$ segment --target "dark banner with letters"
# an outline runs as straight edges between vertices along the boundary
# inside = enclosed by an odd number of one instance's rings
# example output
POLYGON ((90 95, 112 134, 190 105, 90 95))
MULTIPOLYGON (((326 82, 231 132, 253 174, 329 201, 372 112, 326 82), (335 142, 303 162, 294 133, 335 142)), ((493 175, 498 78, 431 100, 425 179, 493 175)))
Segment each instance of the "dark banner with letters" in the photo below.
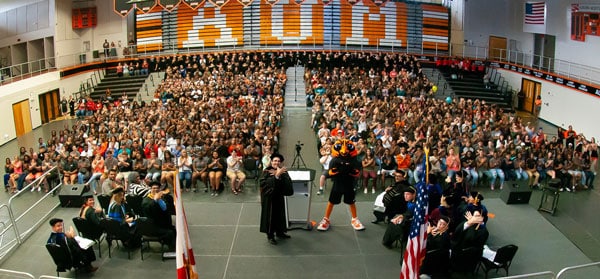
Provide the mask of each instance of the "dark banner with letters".
POLYGON ((497 62, 490 63, 491 66, 508 70, 531 76, 561 85, 569 87, 579 91, 595 95, 596 96, 600 96, 600 87, 593 87, 588 85, 582 84, 579 82, 566 79, 547 73, 539 71, 521 67, 505 63, 497 62))

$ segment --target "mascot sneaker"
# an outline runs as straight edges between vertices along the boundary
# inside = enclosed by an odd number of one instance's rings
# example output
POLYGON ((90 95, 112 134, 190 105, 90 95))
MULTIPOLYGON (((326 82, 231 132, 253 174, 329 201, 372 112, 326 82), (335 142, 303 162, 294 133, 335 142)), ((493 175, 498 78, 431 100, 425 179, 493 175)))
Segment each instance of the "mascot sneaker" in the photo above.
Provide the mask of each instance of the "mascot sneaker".
POLYGON ((364 230, 365 228, 363 224, 357 219, 359 218, 352 218, 351 223, 353 228, 357 231, 364 230))
POLYGON ((329 229, 330 223, 329 219, 325 217, 324 217, 319 224, 317 228, 317 230, 322 231, 327 231, 329 229))

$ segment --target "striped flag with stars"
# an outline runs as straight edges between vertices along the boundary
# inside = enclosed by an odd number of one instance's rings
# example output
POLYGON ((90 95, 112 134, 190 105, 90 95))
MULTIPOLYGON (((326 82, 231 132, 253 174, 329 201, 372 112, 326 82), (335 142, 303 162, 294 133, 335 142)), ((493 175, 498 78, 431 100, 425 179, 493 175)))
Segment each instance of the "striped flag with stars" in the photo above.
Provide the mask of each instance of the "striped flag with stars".
POLYGON ((425 180, 428 175, 428 171, 426 161, 428 158, 428 150, 426 149, 425 155, 423 161, 423 170, 427 170, 416 185, 416 190, 417 194, 416 199, 416 203, 413 214, 414 217, 410 229, 409 239, 403 256, 403 260, 400 277, 402 279, 415 279, 419 278, 419 271, 421 264, 426 252, 426 246, 427 230, 426 217, 428 206, 428 200, 427 183, 425 180))

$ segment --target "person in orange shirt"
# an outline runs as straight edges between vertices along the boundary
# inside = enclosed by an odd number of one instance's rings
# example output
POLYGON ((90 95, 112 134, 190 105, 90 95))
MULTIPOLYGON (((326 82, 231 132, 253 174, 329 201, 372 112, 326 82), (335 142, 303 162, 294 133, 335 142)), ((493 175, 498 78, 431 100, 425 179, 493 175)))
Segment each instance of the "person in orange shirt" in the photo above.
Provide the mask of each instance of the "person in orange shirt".
POLYGON ((534 102, 534 113, 536 117, 539 115, 542 105, 541 95, 540 97, 539 94, 536 98, 536 100, 534 102))
POLYGON ((574 149, 575 143, 575 139, 577 135, 577 134, 573 129, 572 125, 569 125, 567 130, 565 132, 564 130, 565 146, 569 147, 567 146, 571 145, 574 149))
POLYGON ((411 160, 411 156, 406 151, 406 147, 401 147, 400 149, 400 153, 396 155, 395 156, 397 166, 397 170, 401 170, 408 174, 409 176, 409 182, 412 177, 413 177, 413 173, 411 169, 410 168, 411 160))

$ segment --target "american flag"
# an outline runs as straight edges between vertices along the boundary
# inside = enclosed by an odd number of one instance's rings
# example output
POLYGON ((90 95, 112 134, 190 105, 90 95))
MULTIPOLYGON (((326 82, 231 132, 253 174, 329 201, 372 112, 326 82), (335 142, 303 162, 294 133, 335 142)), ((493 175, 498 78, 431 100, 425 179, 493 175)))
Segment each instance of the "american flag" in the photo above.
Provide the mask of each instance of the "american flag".
POLYGON ((528 2, 526 3, 525 4, 525 18, 524 20, 525 24, 541 24, 541 25, 545 24, 545 2, 528 2))
MULTIPOLYGON (((427 236, 426 221, 426 215, 428 208, 428 202, 427 183, 424 181, 428 174, 428 170, 421 178, 419 183, 416 184, 417 189, 416 205, 413 214, 414 218, 411 225, 408 242, 403 257, 403 261, 401 270, 400 279, 415 279, 419 278, 419 269, 426 252, 426 240, 427 236)), ((425 163, 428 156, 428 152, 426 152, 423 161, 423 168, 425 171, 425 163)))

